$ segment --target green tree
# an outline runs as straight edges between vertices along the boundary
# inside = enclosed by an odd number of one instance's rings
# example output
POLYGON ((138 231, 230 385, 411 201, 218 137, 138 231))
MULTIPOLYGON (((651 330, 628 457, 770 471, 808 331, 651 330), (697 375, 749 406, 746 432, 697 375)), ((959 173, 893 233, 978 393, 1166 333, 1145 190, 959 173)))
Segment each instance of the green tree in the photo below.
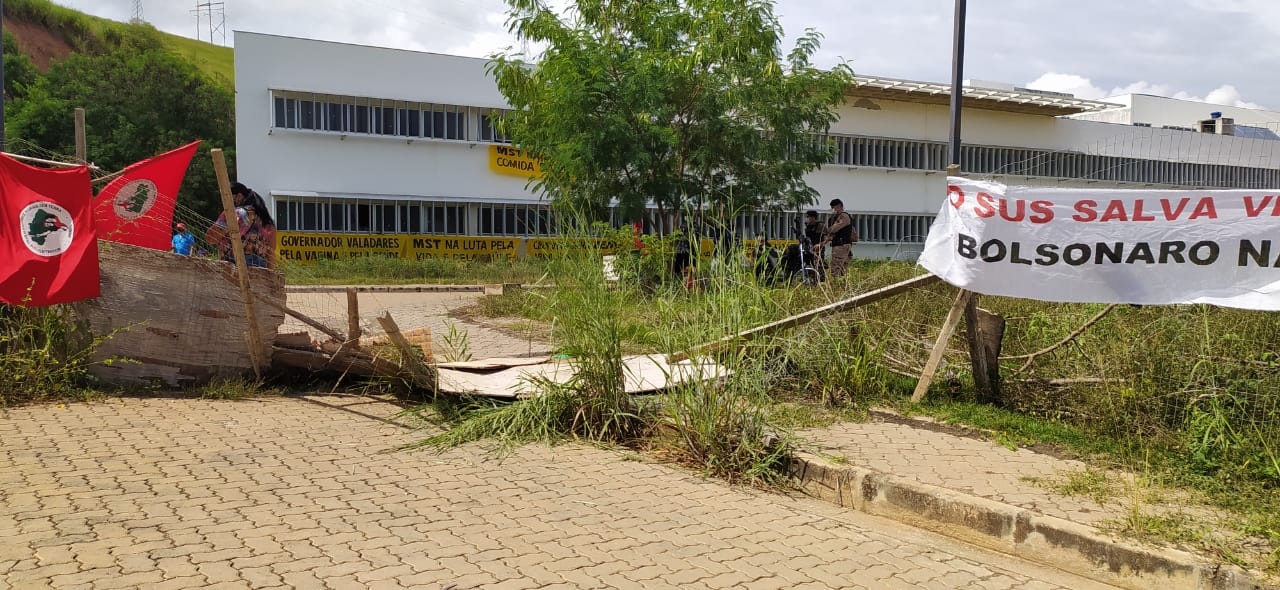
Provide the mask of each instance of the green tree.
POLYGON ((52 66, 46 75, 27 88, 27 93, 12 109, 7 130, 8 138, 25 140, 11 147, 21 151, 24 144, 63 154, 74 153, 74 108, 83 107, 86 111, 86 137, 89 160, 104 169, 115 170, 197 139, 204 140, 200 153, 193 159, 178 200, 207 217, 215 217, 221 206, 208 148, 223 147, 231 159, 234 140, 234 106, 231 92, 202 74, 194 65, 161 49, 158 43, 148 42, 149 32, 140 28, 115 50, 99 55, 74 54, 52 66))
POLYGON ((4 75, 4 97, 6 101, 12 101, 25 95, 26 89, 40 76, 31 61, 19 48, 15 37, 10 32, 4 32, 3 37, 4 75))
POLYGON ((812 202, 818 194, 804 181, 804 175, 829 160, 832 147, 819 137, 828 131, 853 76, 846 63, 825 72, 810 64, 822 36, 808 29, 787 56, 782 53, 783 32, 769 0, 574 0, 568 11, 558 14, 539 0, 509 0, 509 27, 522 41, 546 48, 531 62, 520 52, 495 55, 489 67, 514 110, 502 118, 501 128, 523 149, 542 161, 543 175, 532 186, 557 204, 599 219, 615 197, 631 219, 637 219, 650 201, 662 211, 707 211, 723 222, 749 207, 790 208, 812 202))

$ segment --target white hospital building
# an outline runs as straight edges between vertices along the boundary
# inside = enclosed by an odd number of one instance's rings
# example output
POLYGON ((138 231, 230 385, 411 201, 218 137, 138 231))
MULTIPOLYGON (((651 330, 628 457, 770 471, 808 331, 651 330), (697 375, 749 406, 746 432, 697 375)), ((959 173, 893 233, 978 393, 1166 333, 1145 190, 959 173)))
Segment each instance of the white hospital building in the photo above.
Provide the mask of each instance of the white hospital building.
MULTIPOLYGON (((548 204, 527 188, 528 177, 496 164, 509 143, 490 122, 508 106, 486 71, 487 60, 242 32, 234 33, 238 178, 272 202, 281 232, 538 237, 554 232, 548 204)), ((972 82, 964 88, 963 167, 967 175, 994 178, 1009 184, 1177 189, 1280 188, 1280 114, 1135 94, 1103 102, 985 82, 972 82)), ((854 250, 856 256, 914 258, 945 193, 950 85, 859 75, 828 136, 837 148, 831 162, 809 175, 809 182, 822 196, 813 208, 826 212, 829 199, 840 198, 855 216, 862 241, 854 250)), ((759 214, 740 217, 738 227, 748 239, 766 230, 771 237, 789 237, 793 214, 759 214)))

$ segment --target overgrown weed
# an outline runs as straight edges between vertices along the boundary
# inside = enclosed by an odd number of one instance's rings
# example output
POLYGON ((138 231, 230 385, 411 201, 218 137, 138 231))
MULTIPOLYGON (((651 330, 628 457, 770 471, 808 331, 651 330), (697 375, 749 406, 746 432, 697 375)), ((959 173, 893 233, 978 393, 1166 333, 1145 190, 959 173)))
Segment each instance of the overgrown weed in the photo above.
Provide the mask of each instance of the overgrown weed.
POLYGON ((313 263, 285 263, 281 265, 288 284, 384 284, 451 283, 467 282, 481 284, 504 283, 530 283, 538 281, 545 273, 544 261, 537 259, 518 259, 498 258, 491 261, 472 261, 441 258, 428 258, 421 260, 411 260, 387 256, 371 256, 320 260, 313 263))
POLYGON ((266 381, 240 378, 228 378, 224 379, 216 379, 206 384, 196 387, 194 391, 201 399, 222 400, 240 400, 268 396, 276 396, 283 395, 284 391, 280 388, 268 385, 266 381))
POLYGON ((88 372, 94 350, 106 337, 94 338, 86 326, 78 322, 69 306, 31 307, 0 305, 0 407, 24 403, 61 399, 83 400, 94 396, 93 381, 88 372))

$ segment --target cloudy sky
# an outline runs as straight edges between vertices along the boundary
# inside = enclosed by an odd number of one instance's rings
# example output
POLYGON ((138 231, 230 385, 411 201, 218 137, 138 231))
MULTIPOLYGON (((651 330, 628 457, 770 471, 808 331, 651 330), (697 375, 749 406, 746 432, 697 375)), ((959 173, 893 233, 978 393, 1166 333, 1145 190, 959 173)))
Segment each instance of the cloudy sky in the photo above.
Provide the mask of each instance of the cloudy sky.
MULTIPOLYGON (((1240 106, 1280 108, 1280 77, 1273 75, 1280 63, 1280 45, 1272 40, 1280 30, 1280 2, 1271 0, 973 0, 968 7, 966 77, 1065 92, 1092 99, 1132 92, 1187 98, 1240 106)), ((228 45, 232 40, 232 29, 481 57, 514 45, 505 28, 505 3, 500 0, 224 0, 228 45)), ((858 74, 941 82, 949 81, 953 1, 941 0, 776 0, 776 10, 789 36, 813 26, 825 35, 819 66, 847 59, 858 74)), ((209 0, 143 0, 144 18, 163 31, 196 37, 195 4, 209 0)), ((129 20, 134 0, 54 0, 58 3, 115 20, 129 20)))

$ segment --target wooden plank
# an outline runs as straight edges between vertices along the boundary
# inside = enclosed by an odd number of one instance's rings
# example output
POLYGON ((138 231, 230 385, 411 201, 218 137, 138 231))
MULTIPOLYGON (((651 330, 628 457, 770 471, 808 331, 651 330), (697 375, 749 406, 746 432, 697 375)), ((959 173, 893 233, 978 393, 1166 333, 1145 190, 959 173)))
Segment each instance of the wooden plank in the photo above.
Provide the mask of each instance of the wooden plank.
MULTIPOLYGON (((120 243, 99 241, 100 297, 71 305, 79 319, 88 323, 91 333, 104 340, 94 350, 89 372, 104 382, 129 386, 158 383, 168 387, 199 385, 217 379, 240 378, 252 372, 252 360, 244 344, 247 318, 234 268, 224 262, 179 255, 120 243), (114 358, 124 362, 105 362, 114 358)), ((286 297, 283 276, 267 269, 251 268, 251 287, 259 301, 275 302, 275 306, 257 305, 255 319, 265 342, 273 342, 286 316, 278 309, 286 297)), ((271 355, 269 346, 261 352, 263 359, 271 355)))
POLYGON ((340 333, 309 317, 302 313, 287 307, 284 303, 277 301, 263 299, 259 296, 259 300, 264 302, 285 314, 301 321, 305 324, 314 328, 339 342, 344 342, 348 339, 340 333))
MULTIPOLYGON (((239 228, 238 218, 232 195, 223 151, 219 148, 213 148, 211 152, 225 216, 227 232, 231 241, 241 292, 246 310, 246 317, 251 318, 255 317, 254 300, 249 284, 249 275, 239 228)), ((260 379, 264 360, 261 356, 263 341, 256 322, 249 321, 248 326, 248 339, 255 377, 260 379)))
POLYGON ((348 320, 348 327, 347 340, 352 348, 360 348, 360 338, 362 334, 359 317, 359 312, 358 293, 354 287, 346 288, 348 320))
POLYGON ((85 110, 78 107, 74 109, 74 122, 75 158, 80 163, 87 163, 87 148, 86 131, 85 110))
POLYGON ((381 376, 399 379, 409 379, 410 377, 402 367, 384 359, 354 354, 343 354, 340 359, 318 351, 309 351, 278 347, 272 347, 272 362, 279 365, 295 367, 314 372, 323 372, 346 373, 364 376, 381 376))
POLYGON ((940 280, 936 275, 927 274, 897 283, 821 307, 817 308, 735 334, 710 343, 697 346, 688 353, 676 353, 668 357, 669 362, 678 362, 684 360, 695 354, 711 354, 722 350, 728 345, 737 341, 748 341, 758 336, 802 325, 825 315, 845 311, 870 304, 909 291, 930 285, 940 280))
POLYGON ((309 349, 313 347, 311 335, 307 332, 298 332, 296 333, 278 334, 275 339, 274 345, 284 347, 309 349))
POLYGON ((946 317, 939 335, 911 398, 911 403, 920 403, 932 382, 950 339, 964 314, 964 310, 973 293, 966 290, 960 290, 946 317))
POLYGON ((414 377, 414 382, 419 386, 430 391, 437 391, 437 385, 436 372, 424 363, 419 352, 415 351, 403 336, 389 311, 377 319, 391 342, 399 351, 404 365, 414 377))

